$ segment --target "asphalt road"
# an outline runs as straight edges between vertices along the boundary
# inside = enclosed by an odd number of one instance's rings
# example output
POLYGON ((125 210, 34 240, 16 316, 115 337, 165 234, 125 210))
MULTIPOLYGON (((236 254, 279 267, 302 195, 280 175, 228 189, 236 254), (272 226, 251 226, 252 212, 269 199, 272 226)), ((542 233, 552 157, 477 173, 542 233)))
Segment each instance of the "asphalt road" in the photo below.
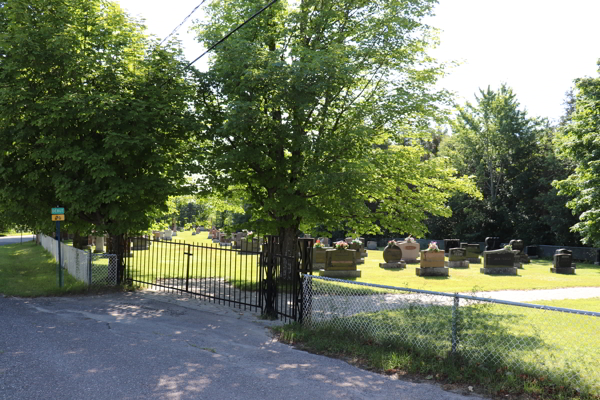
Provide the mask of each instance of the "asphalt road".
POLYGON ((30 241, 34 240, 35 235, 23 235, 21 238, 21 234, 17 236, 4 236, 0 237, 0 245, 3 245, 23 242, 30 241))
POLYGON ((450 400, 483 398, 446 391, 436 384, 404 381, 358 369, 342 361, 301 351, 273 339, 266 327, 274 323, 258 319, 255 313, 155 292, 137 292, 97 296, 24 299, 0 297, 0 400, 133 399, 164 399, 173 400, 196 399, 370 399, 433 399, 450 400))

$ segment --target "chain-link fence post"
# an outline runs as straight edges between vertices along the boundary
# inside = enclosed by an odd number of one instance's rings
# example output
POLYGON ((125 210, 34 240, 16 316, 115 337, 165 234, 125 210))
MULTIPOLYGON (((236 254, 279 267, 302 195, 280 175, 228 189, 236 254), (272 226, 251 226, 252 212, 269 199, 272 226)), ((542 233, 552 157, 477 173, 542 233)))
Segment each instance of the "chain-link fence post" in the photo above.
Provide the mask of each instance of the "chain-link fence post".
POLYGON ((90 248, 88 255, 88 261, 87 265, 88 273, 88 285, 92 286, 92 260, 93 256, 92 251, 90 248))
POLYGON ((456 356, 458 345, 458 330, 459 308, 459 300, 458 293, 455 293, 454 298, 452 312, 452 341, 451 354, 456 356))

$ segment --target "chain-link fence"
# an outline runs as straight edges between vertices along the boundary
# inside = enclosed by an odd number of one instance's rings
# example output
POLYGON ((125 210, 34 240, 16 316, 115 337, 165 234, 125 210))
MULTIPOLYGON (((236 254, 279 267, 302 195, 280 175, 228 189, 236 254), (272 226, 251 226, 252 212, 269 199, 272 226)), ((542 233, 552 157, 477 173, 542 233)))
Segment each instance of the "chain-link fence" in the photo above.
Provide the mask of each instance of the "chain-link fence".
MULTIPOLYGON (((78 249, 61 242, 61 253, 62 265, 75 279, 85 282, 89 285, 102 285, 113 286, 117 284, 117 257, 113 254, 94 254, 90 252, 78 249)), ((43 247, 52 254, 55 259, 58 263, 58 241, 48 236, 42 234, 40 242, 43 247)))
POLYGON ((560 383, 573 385, 583 392, 600 394, 600 344, 598 339, 600 331, 600 313, 497 300, 472 296, 375 285, 304 275, 303 284, 303 324, 311 328, 342 335, 353 335, 380 343, 397 345, 444 357, 451 355, 496 373, 513 374, 529 374, 550 378, 560 383))

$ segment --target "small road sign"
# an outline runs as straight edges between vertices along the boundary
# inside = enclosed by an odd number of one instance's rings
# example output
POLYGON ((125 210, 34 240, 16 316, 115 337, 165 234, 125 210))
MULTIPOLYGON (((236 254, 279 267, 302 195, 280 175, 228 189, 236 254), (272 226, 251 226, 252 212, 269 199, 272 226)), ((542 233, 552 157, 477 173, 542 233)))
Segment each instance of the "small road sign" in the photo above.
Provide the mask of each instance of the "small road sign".
POLYGON ((64 221, 65 219, 65 218, 64 214, 59 214, 61 215, 52 215, 52 221, 64 221))
POLYGON ((64 208, 60 207, 62 208, 52 208, 51 210, 51 214, 55 215, 58 214, 64 214, 65 212, 64 208))

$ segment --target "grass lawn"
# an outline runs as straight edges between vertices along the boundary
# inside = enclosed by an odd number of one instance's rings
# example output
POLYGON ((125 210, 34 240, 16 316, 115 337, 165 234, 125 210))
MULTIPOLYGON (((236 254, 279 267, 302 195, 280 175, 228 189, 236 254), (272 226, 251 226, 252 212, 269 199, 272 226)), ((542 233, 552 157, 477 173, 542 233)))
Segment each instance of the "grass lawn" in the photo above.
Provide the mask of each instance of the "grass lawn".
MULTIPOLYGON (((281 339, 312 352, 337 357, 362 367, 393 375, 406 376, 461 387, 465 394, 469 393, 468 386, 475 387, 475 391, 487 395, 504 398, 569 399, 575 398, 600 399, 600 372, 599 368, 600 346, 597 336, 600 331, 600 318, 596 317, 484 303, 459 306, 458 333, 458 355, 450 358, 452 322, 452 307, 435 305, 407 307, 384 311, 358 314, 347 317, 341 317, 308 327, 304 325, 290 324, 276 329, 281 339)), ((536 302, 559 307, 595 311, 600 311, 600 299, 591 299, 536 302)))
POLYGON ((242 254, 230 247, 222 247, 208 239, 208 232, 203 232, 199 235, 192 236, 191 232, 181 232, 170 242, 152 242, 149 250, 133 251, 133 256, 126 260, 129 277, 134 279, 136 285, 147 286, 135 281, 148 282, 156 282, 162 280, 171 280, 170 284, 185 285, 186 278, 190 279, 189 283, 194 289, 194 285, 204 285, 209 284, 205 278, 222 278, 240 289, 249 290, 256 290, 260 271, 258 266, 259 254, 242 254), (186 244, 202 245, 204 247, 191 247, 186 244))
MULTIPOLYGON (((576 275, 564 275, 550 273, 552 262, 548 260, 534 260, 529 264, 524 264, 524 269, 518 270, 518 276, 492 276, 479 273, 482 264, 473 264, 467 269, 450 269, 450 277, 417 277, 415 271, 419 264, 408 264, 405 270, 386 270, 378 267, 383 260, 383 250, 369 250, 365 263, 358 266, 362 273, 362 277, 347 279, 353 281, 453 293, 458 292, 512 290, 521 290, 600 286, 600 267, 590 264, 577 264, 576 275)), ((237 252, 204 251, 193 256, 191 266, 191 276, 204 276, 208 273, 213 273, 244 285, 256 280, 257 268, 257 256, 241 255, 237 252), (207 266, 201 269, 200 265, 207 266)), ((152 244, 157 245, 160 250, 154 250, 154 260, 144 255, 145 251, 135 252, 131 265, 135 274, 146 279, 155 279, 159 268, 163 276, 175 277, 187 272, 181 266, 186 265, 183 247, 177 250, 171 245, 152 244), (143 269, 142 264, 147 264, 143 269)), ((202 232, 198 235, 194 235, 190 232, 181 232, 173 240, 220 247, 207 238, 209 232, 202 232)))
POLYGON ((41 246, 37 246, 34 241, 21 244, 0 245, 0 293, 9 296, 30 297, 79 293, 87 291, 85 284, 77 281, 65 271, 63 288, 58 288, 57 264, 53 257, 41 246))

